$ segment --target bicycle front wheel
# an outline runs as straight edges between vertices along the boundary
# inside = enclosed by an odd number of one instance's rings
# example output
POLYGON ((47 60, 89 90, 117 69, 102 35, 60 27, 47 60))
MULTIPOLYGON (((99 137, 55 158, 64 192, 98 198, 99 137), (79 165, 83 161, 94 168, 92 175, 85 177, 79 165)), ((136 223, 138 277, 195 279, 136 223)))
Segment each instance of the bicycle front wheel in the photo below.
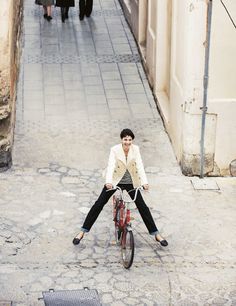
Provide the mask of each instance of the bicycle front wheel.
POLYGON ((115 240, 117 245, 120 245, 121 238, 121 234, 122 230, 120 229, 118 225, 115 224, 115 240))
POLYGON ((134 239, 133 234, 131 230, 125 230, 122 232, 121 243, 121 253, 123 266, 127 269, 129 269, 131 266, 133 262, 134 254, 134 239))

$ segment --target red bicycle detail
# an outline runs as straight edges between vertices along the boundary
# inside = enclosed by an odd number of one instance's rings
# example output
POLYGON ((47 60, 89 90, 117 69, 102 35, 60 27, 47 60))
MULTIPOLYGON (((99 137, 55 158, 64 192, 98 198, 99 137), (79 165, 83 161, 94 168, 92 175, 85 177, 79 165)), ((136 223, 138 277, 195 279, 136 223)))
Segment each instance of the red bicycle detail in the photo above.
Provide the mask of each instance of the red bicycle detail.
POLYGON ((131 190, 131 191, 135 190, 135 194, 134 199, 128 200, 124 199, 123 192, 120 187, 116 186, 114 189, 119 191, 119 194, 113 196, 113 219, 115 226, 115 236, 116 242, 121 248, 121 257, 123 265, 126 269, 129 269, 133 263, 135 246, 133 234, 131 224, 131 212, 129 206, 130 203, 135 201, 137 196, 138 191, 143 189, 143 187, 139 187, 135 189, 131 190))

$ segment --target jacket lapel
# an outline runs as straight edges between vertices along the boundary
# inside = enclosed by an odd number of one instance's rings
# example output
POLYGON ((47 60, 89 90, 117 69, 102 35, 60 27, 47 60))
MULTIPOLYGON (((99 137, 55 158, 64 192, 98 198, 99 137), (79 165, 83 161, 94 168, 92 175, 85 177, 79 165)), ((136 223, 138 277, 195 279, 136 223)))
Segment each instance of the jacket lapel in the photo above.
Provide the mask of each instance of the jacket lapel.
POLYGON ((122 147, 122 145, 121 143, 118 147, 117 154, 117 158, 120 160, 126 165, 126 159, 125 154, 122 147))
POLYGON ((120 144, 118 148, 117 154, 117 158, 122 161, 125 165, 128 165, 129 163, 133 158, 134 157, 133 146, 131 145, 127 158, 127 162, 126 159, 125 154, 123 148, 122 149, 122 144, 120 144))
POLYGON ((134 149, 132 144, 131 146, 128 154, 127 161, 127 166, 131 161, 132 159, 133 161, 134 155, 134 149))

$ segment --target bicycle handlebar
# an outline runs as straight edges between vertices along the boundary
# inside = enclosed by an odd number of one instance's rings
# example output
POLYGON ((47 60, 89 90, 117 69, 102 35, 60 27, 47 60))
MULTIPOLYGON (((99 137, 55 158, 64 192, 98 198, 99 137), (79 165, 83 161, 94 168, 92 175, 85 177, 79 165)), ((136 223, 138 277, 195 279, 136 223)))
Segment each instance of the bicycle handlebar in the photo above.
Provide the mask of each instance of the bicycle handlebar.
POLYGON ((131 201, 129 201, 125 200, 123 196, 123 192, 121 188, 118 186, 114 186, 113 188, 106 190, 106 192, 114 190, 119 190, 120 192, 121 197, 124 202, 128 203, 135 202, 137 197, 138 191, 140 190, 144 190, 143 186, 140 186, 136 188, 132 189, 129 191, 127 192, 129 193, 135 190, 135 195, 133 199, 131 197, 131 201))

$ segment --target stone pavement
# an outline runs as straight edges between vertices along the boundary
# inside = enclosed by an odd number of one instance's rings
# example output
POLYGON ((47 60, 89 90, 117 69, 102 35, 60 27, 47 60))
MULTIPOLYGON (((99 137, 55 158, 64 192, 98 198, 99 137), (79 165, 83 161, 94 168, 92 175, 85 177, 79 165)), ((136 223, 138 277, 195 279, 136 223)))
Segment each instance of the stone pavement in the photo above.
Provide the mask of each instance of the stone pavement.
POLYGON ((79 22, 77 1, 76 8, 70 10, 70 18, 65 24, 61 23, 59 9, 54 9, 52 23, 43 20, 41 8, 33 5, 33 1, 25 0, 24 42, 18 91, 14 154, 14 164, 11 170, 0 174, 0 205, 1 209, 0 256, 0 300, 12 300, 16 306, 43 305, 38 299, 43 291, 53 288, 57 290, 66 289, 96 288, 104 305, 236 305, 235 222, 236 178, 214 178, 204 179, 207 186, 212 182, 218 184, 220 190, 195 190, 190 178, 182 176, 177 163, 147 82, 133 38, 126 23, 118 2, 114 0, 95 0, 92 17, 79 22), (107 205, 94 226, 78 247, 72 246, 72 238, 77 232, 89 208, 100 192, 103 183, 102 170, 106 165, 110 146, 119 142, 119 131, 125 127, 131 127, 136 135, 136 142, 140 146, 151 187, 150 192, 144 194, 160 230, 169 240, 169 248, 161 248, 148 234, 136 210, 131 211, 135 218, 133 225, 136 247, 134 263, 129 272, 121 267, 119 249, 114 243, 111 205, 107 205))

